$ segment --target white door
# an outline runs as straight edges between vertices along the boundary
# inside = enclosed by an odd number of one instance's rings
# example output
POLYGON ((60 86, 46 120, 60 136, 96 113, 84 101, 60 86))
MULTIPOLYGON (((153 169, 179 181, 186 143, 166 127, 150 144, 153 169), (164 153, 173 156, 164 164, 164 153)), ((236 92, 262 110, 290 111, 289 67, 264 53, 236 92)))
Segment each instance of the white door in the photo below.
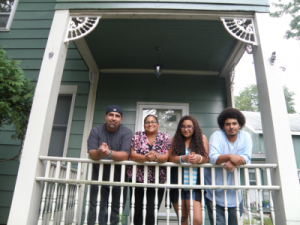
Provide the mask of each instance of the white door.
POLYGON ((179 121, 183 115, 188 115, 189 111, 188 106, 189 108, 189 103, 172 103, 150 102, 137 102, 137 113, 135 131, 143 131, 144 129, 144 119, 147 115, 151 114, 157 116, 159 124, 159 131, 165 133, 167 133, 171 139, 174 135, 179 121))

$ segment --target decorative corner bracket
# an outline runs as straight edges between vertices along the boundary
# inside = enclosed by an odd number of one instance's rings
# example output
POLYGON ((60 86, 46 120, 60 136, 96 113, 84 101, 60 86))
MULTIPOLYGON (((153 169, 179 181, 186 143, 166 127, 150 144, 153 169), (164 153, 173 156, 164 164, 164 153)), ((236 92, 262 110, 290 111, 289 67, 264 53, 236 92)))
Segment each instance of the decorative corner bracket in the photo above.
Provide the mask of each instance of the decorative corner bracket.
POLYGON ((235 74, 235 70, 236 64, 233 64, 233 65, 230 71, 230 86, 232 93, 234 89, 234 82, 235 74))
POLYGON ((71 17, 69 22, 69 26, 66 37, 65 42, 78 39, 83 37, 90 33, 97 25, 101 16, 95 17, 80 16, 76 17, 71 17))
POLYGON ((223 24, 226 29, 232 36, 241 41, 247 43, 254 45, 257 45, 257 40, 254 25, 254 20, 251 18, 230 18, 222 17, 220 18, 223 23, 223 24))
POLYGON ((90 69, 89 70, 89 76, 90 84, 92 84, 95 79, 95 75, 93 71, 90 69))

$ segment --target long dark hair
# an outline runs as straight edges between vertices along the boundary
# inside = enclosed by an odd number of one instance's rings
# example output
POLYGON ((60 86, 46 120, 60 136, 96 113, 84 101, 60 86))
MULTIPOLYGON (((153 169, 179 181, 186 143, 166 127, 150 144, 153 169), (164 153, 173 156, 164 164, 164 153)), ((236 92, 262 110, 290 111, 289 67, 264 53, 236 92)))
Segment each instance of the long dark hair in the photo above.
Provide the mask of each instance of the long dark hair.
POLYGON ((187 115, 181 118, 178 124, 175 135, 174 136, 171 148, 172 149, 171 154, 172 155, 181 155, 181 152, 184 147, 185 149, 185 137, 182 135, 180 127, 182 124, 184 120, 189 120, 193 122, 194 130, 191 140, 189 144, 189 148, 191 152, 195 152, 197 154, 201 154, 202 156, 206 156, 207 154, 204 147, 203 138, 203 134, 201 129, 197 121, 194 117, 187 115))

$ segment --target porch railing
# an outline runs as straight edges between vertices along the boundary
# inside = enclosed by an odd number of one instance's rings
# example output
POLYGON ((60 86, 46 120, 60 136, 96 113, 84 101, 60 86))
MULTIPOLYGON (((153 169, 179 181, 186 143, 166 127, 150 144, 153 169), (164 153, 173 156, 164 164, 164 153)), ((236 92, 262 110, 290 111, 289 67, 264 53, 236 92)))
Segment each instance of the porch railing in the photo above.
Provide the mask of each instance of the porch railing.
MULTIPOLYGON (((271 169, 276 168, 277 164, 252 164, 241 166, 244 171, 244 185, 240 185, 238 174, 238 168, 234 168, 234 185, 226 185, 226 181, 227 173, 223 166, 217 166, 210 164, 193 165, 191 164, 159 163, 148 162, 144 163, 140 163, 129 161, 123 161, 119 162, 111 160, 102 160, 96 161, 88 159, 52 157, 40 156, 40 160, 44 161, 46 165, 45 177, 36 177, 36 180, 43 182, 44 186, 42 196, 38 224, 71 224, 73 225, 80 224, 79 220, 81 212, 78 212, 78 206, 79 192, 83 193, 81 189, 87 185, 87 192, 84 210, 85 216, 83 224, 87 224, 87 219, 89 207, 89 197, 92 184, 98 186, 97 213, 100 210, 100 192, 102 185, 108 185, 110 188, 108 204, 108 224, 110 224, 112 189, 113 186, 120 186, 121 188, 119 215, 123 215, 123 196, 124 187, 132 187, 133 193, 131 197, 130 214, 130 224, 133 225, 133 218, 135 211, 134 204, 135 200, 134 193, 135 187, 144 187, 144 197, 149 186, 155 189, 156 194, 155 197, 155 221, 157 221, 158 215, 158 208, 157 204, 158 194, 158 188, 166 188, 166 224, 170 224, 170 189, 175 188, 179 190, 178 205, 178 215, 180 224, 182 214, 181 207, 181 193, 182 189, 189 189, 191 198, 193 190, 197 189, 201 189, 202 199, 204 199, 204 189, 212 189, 213 195, 212 206, 213 204, 213 217, 216 221, 216 209, 215 190, 220 189, 224 189, 225 215, 227 225, 228 223, 228 211, 227 198, 226 194, 228 190, 234 190, 238 197, 240 189, 244 192, 244 203, 249 224, 251 224, 251 219, 253 214, 258 215, 261 221, 264 221, 263 200, 263 192, 268 193, 270 206, 270 212, 273 223, 275 225, 275 219, 274 206, 272 196, 272 191, 280 190, 280 186, 273 185, 271 181, 271 169), (137 165, 144 165, 144 174, 148 174, 148 166, 155 166, 155 174, 159 174, 159 166, 165 166, 167 169, 167 178, 164 184, 159 184, 159 176, 155 176, 155 183, 146 183, 147 179, 142 183, 137 183, 135 178, 137 165), (189 178, 190 185, 184 185, 181 183, 182 177, 181 170, 185 167, 189 167, 191 175, 193 167, 200 167, 200 185, 192 185, 192 177, 189 178), (103 181, 103 174, 99 173, 98 180, 92 180, 92 168, 93 163, 98 163, 102 172, 104 164, 110 164, 111 170, 109 181, 103 181), (216 168, 223 168, 223 185, 215 185, 214 179, 216 168), (212 185, 205 185, 204 180, 204 168, 210 168, 212 176, 212 185), (133 178, 131 182, 126 182, 124 179, 126 171, 126 165, 132 165, 133 178), (171 184, 171 167, 178 167, 178 184, 171 184), (121 165, 121 182, 114 182, 114 173, 115 165, 121 165), (256 185, 250 185, 248 168, 255 169, 256 179, 256 185), (250 194, 254 192, 258 193, 257 194, 258 201, 255 202, 257 206, 257 212, 252 212, 254 202, 250 194), (80 171, 84 164, 88 165, 87 176, 81 175, 80 171), (261 173, 261 169, 264 169, 266 173, 266 184, 262 185, 261 173), (61 165, 66 163, 66 167, 61 165)), ((190 201, 190 222, 193 223, 193 201, 190 201)), ((205 220, 205 204, 202 204, 201 210, 203 225, 205 220)), ((147 204, 144 198, 143 214, 145 219, 147 204)), ((238 223, 240 220, 239 207, 236 212, 238 223)), ((239 205, 237 196, 235 202, 239 205)), ((99 224, 97 215, 96 224, 99 224)), ((123 224, 121 220, 119 224, 123 224)))

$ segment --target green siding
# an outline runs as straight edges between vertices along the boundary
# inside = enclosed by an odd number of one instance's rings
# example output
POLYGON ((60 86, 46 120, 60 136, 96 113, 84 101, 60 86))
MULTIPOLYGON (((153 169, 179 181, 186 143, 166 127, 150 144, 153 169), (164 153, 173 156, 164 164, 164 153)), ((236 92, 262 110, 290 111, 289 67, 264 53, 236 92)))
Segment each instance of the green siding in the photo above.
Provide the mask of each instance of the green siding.
POLYGON ((106 107, 111 104, 117 104, 123 108, 123 124, 128 127, 134 132, 136 117, 136 105, 137 101, 148 102, 162 102, 189 103, 189 109, 190 115, 194 116, 198 121, 205 135, 209 138, 212 132, 219 129, 217 123, 217 116, 226 106, 225 80, 216 76, 173 75, 169 75, 163 74, 159 79, 153 74, 101 74, 99 80, 99 84, 95 109, 94 121, 94 125, 105 123, 104 119, 106 107))
MULTIPOLYGON (((0 32, 0 41, 9 56, 16 60, 20 60, 22 68, 26 77, 30 79, 34 85, 36 85, 46 45, 54 14, 55 0, 20 0, 14 18, 10 31, 6 32, 0 32)), ((79 157, 83 130, 90 84, 88 74, 88 70, 79 53, 72 41, 69 46, 65 68, 62 79, 62 85, 78 85, 78 90, 75 103, 69 143, 70 145, 70 150, 67 155, 73 157, 79 157)), ((19 159, 0 163, 0 177, 1 181, 0 190, 0 224, 6 224, 11 203, 19 165, 19 159)), ((20 148, 20 141, 14 140, 10 138, 13 133, 13 127, 9 126, 5 126, 0 133, 0 159, 9 158, 17 154, 20 148)))

